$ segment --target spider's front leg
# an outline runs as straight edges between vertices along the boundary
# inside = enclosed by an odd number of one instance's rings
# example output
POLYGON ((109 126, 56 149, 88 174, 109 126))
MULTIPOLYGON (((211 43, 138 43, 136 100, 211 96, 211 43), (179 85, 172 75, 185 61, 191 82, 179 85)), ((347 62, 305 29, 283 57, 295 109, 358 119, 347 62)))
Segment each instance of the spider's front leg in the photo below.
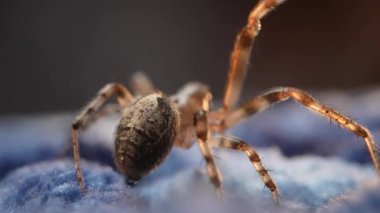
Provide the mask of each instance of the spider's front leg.
POLYGON ((74 120, 72 127, 72 137, 71 137, 73 149, 74 161, 76 171, 76 175, 80 185, 81 190, 84 191, 85 187, 85 183, 82 171, 80 165, 79 142, 79 130, 83 129, 89 125, 93 118, 95 118, 96 114, 101 107, 105 104, 108 99, 114 95, 116 95, 120 106, 124 107, 128 104, 134 101, 134 98, 128 90, 123 85, 116 83, 111 83, 106 85, 101 89, 93 100, 88 104, 84 108, 74 120))
POLYGON ((215 163, 212 152, 209 146, 211 134, 207 118, 207 114, 209 110, 209 104, 211 97, 211 93, 203 99, 203 110, 197 112, 194 116, 194 123, 196 134, 200 148, 207 165, 207 170, 210 180, 213 184, 217 190, 218 196, 223 196, 221 175, 220 174, 215 163))
POLYGON ((237 138, 224 136, 222 135, 217 135, 219 136, 214 137, 212 141, 212 145, 216 147, 232 149, 242 152, 246 153, 247 156, 254 166, 257 172, 258 172, 266 187, 272 192, 272 196, 277 205, 278 203, 279 205, 279 192, 278 188, 276 184, 268 172, 268 171, 264 166, 259 155, 252 146, 251 146, 247 143, 237 138))
POLYGON ((259 0, 258 4, 252 9, 249 15, 247 25, 241 30, 237 36, 234 47, 231 57, 230 62, 230 66, 227 83, 224 96, 223 105, 223 112, 229 112, 233 108, 239 98, 247 72, 247 68, 254 40, 258 34, 261 27, 260 23, 261 19, 265 16, 276 7, 280 4, 286 0, 259 0))
POLYGON ((348 117, 325 105, 317 101, 309 94, 299 89, 288 87, 284 87, 271 90, 263 95, 256 97, 245 103, 239 108, 229 113, 223 122, 223 128, 228 129, 244 119, 262 110, 263 110, 276 103, 284 101, 290 98, 301 104, 307 108, 312 110, 333 121, 364 139, 375 167, 379 176, 380 176, 380 154, 375 141, 370 131, 366 128, 348 117))

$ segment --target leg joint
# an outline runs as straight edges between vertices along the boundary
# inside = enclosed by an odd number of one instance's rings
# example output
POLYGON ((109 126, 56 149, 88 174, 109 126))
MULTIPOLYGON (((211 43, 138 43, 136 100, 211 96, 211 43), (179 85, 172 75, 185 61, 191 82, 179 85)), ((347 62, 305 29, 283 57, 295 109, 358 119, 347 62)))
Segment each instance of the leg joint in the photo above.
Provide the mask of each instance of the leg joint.
POLYGON ((74 121, 72 124, 72 129, 77 130, 82 127, 82 122, 78 120, 79 121, 74 121))
POLYGON ((205 141, 206 139, 207 141, 208 133, 208 124, 206 111, 202 110, 200 111, 198 111, 194 116, 194 124, 196 131, 197 137, 205 141))
POLYGON ((355 133, 355 134, 361 137, 366 138, 369 136, 368 130, 364 128, 360 127, 359 127, 354 131, 355 133))

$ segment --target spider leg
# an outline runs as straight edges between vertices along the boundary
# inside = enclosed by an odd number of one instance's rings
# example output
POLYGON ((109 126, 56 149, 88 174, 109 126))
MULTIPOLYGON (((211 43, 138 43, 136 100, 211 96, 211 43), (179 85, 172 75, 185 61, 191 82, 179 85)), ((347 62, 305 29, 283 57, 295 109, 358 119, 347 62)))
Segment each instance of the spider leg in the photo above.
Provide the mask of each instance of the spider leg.
POLYGON ((370 131, 366 128, 348 117, 325 105, 315 100, 312 96, 305 92, 296 88, 286 87, 271 90, 263 95, 252 99, 244 104, 239 108, 231 112, 225 119, 223 123, 223 130, 231 127, 242 120, 264 109, 273 104, 284 101, 290 98, 301 104, 307 108, 312 110, 333 121, 364 139, 377 172, 380 177, 380 151, 376 148, 377 146, 375 141, 370 131))
MULTIPOLYGON (((92 115, 90 120, 86 123, 92 123, 101 118, 108 115, 113 114, 119 113, 121 112, 121 108, 119 104, 107 104, 96 112, 92 115)), ((61 153, 57 155, 61 158, 65 158, 70 153, 72 148, 72 144, 65 144, 65 147, 59 152, 61 153)), ((82 130, 86 128, 84 127, 82 127, 82 130)))
POLYGON ((209 110, 207 97, 204 99, 203 110, 198 111, 194 116, 194 124, 199 145, 207 166, 207 170, 210 180, 217 190, 218 196, 223 196, 222 185, 222 181, 221 176, 217 167, 211 150, 208 143, 210 142, 211 133, 208 125, 207 114, 208 110, 209 110))
POLYGON ((108 99, 114 95, 116 95, 120 106, 124 107, 135 99, 128 90, 123 85, 116 83, 109 83, 101 89, 93 100, 89 102, 74 120, 72 124, 72 130, 71 137, 73 149, 74 161, 76 171, 76 175, 80 185, 81 190, 84 191, 84 185, 85 185, 82 171, 80 165, 79 142, 79 130, 85 128, 96 115, 95 113, 105 104, 108 99))
POLYGON ((264 166, 259 155, 252 146, 251 146, 245 142, 237 138, 220 135, 214 137, 212 141, 212 145, 218 147, 232 149, 240 151, 246 153, 249 159, 252 163, 256 170, 259 174, 266 187, 272 192, 272 196, 277 205, 278 203, 279 205, 279 192, 278 188, 276 184, 268 172, 268 171, 264 166))
POLYGON ((241 30, 237 36, 234 47, 231 57, 230 61, 230 65, 227 84, 226 86, 223 103, 223 109, 227 112, 233 108, 239 98, 245 78, 247 72, 247 68, 249 61, 250 56, 253 43, 260 30, 260 20, 277 6, 286 0, 260 0, 257 4, 251 11, 249 15, 247 25, 241 30))
POLYGON ((138 96, 144 96, 152 93, 155 91, 155 87, 154 85, 148 77, 147 75, 146 75, 142 72, 137 72, 133 74, 131 78, 131 85, 135 95, 138 96))
POLYGON ((120 113, 123 110, 121 109, 125 106, 121 106, 120 104, 112 103, 104 105, 97 113, 93 115, 94 119, 93 118, 92 122, 97 120, 105 116, 112 114, 120 113))

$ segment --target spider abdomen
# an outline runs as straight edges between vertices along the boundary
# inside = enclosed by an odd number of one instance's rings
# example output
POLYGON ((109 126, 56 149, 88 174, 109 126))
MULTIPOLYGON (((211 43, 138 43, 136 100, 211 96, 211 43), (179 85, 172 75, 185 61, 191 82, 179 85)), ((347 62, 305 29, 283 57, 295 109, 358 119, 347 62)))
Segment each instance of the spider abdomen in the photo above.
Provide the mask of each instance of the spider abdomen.
POLYGON ((118 169, 128 177, 131 181, 137 181, 147 174, 158 165, 162 163, 172 148, 179 126, 179 115, 168 99, 159 94, 151 94, 137 100, 123 111, 122 117, 116 131, 115 148, 116 162, 118 169))

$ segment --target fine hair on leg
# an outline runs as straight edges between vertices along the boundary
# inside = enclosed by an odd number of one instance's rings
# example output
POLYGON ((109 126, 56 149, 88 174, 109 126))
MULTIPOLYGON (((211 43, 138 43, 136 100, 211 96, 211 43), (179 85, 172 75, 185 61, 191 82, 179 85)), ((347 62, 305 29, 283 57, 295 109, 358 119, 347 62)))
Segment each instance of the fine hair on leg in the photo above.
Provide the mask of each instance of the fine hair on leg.
POLYGON ((311 110, 318 113, 324 117, 336 122, 337 124, 354 133, 359 137, 363 138, 368 149, 378 175, 380 176, 380 152, 372 134, 367 128, 346 116, 314 99, 310 94, 299 89, 290 87, 285 87, 281 88, 276 88, 271 90, 263 95, 254 98, 249 101, 242 104, 242 106, 233 111, 227 116, 223 122, 223 128, 228 129, 246 118, 258 112, 263 110, 276 103, 284 101, 290 98, 311 110))
POLYGON ((245 153, 253 165, 260 176, 265 185, 272 193, 273 200, 279 205, 279 191, 277 185, 264 166, 260 157, 260 156, 252 146, 240 139, 234 137, 221 135, 218 135, 212 138, 212 146, 222 148, 233 149, 245 153))
POLYGON ((99 110, 106 103, 109 98, 115 95, 117 96, 117 99, 121 107, 124 107, 128 104, 133 102, 134 98, 129 91, 129 90, 122 85, 117 83, 109 83, 102 88, 98 93, 94 99, 88 103, 74 120, 72 124, 71 133, 71 139, 73 148, 74 162, 75 167, 76 171, 76 175, 79 182, 81 191, 84 191, 85 187, 85 183, 82 171, 80 165, 79 140, 79 130, 84 128, 88 126, 99 110))

